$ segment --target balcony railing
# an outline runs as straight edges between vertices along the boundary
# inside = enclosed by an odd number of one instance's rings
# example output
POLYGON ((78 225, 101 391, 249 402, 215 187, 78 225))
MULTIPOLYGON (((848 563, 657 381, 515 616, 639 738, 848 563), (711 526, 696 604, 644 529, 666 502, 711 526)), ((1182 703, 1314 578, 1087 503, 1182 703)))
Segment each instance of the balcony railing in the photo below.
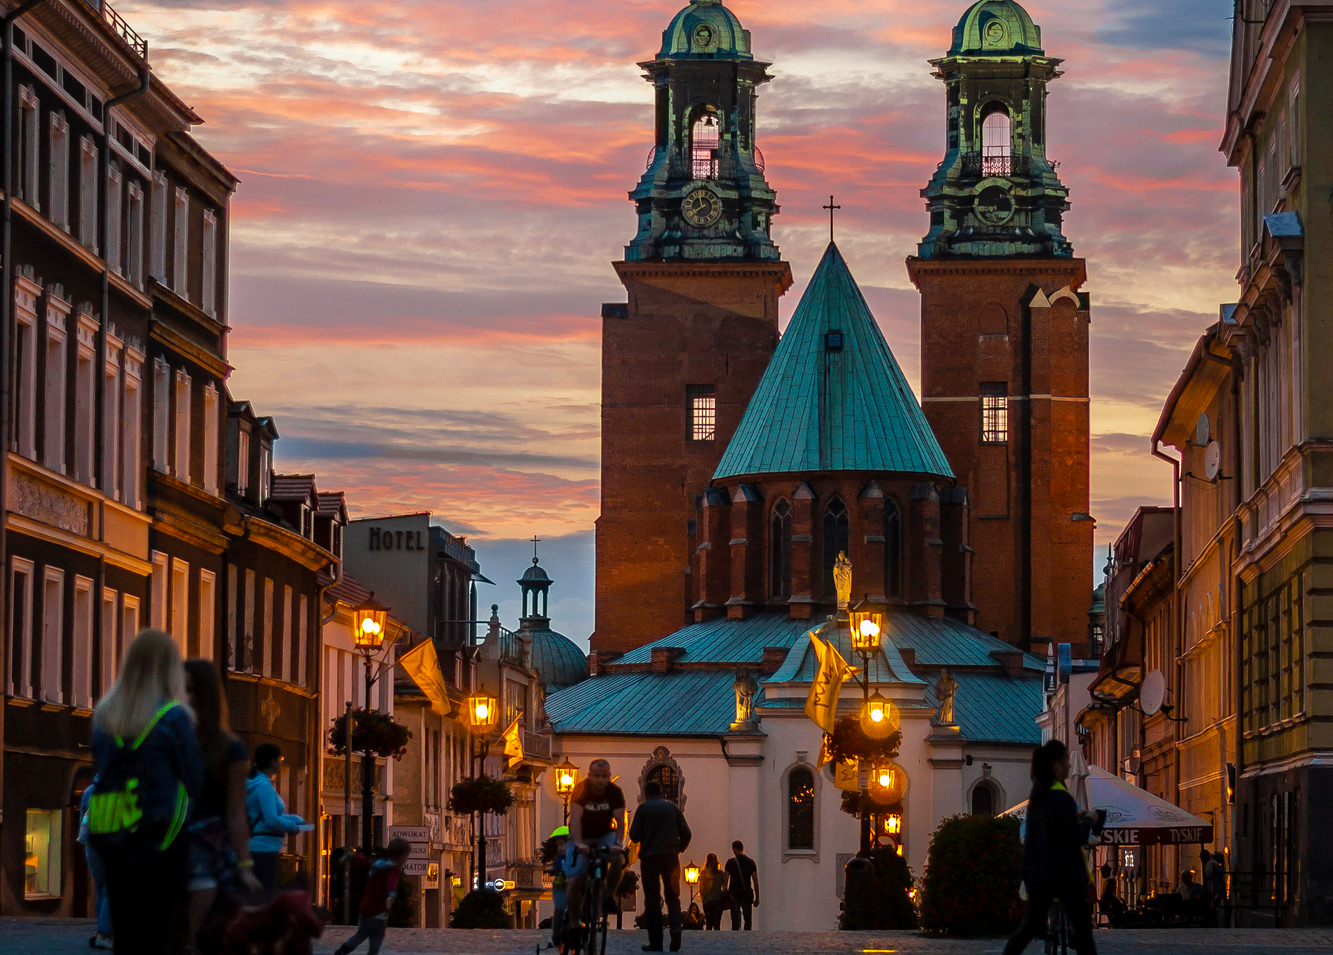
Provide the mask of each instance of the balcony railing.
POLYGON ((81 0, 81 2, 95 14, 101 17, 111 28, 133 51, 138 56, 147 62, 148 56, 148 44, 111 5, 103 0, 81 0))
POLYGON ((551 760, 552 746, 551 737, 545 734, 524 731, 523 744, 525 756, 532 758, 551 760))
POLYGON ((1031 171, 1031 158, 1025 155, 985 155, 973 152, 962 155, 962 171, 964 176, 987 177, 1004 177, 1027 176, 1031 171))

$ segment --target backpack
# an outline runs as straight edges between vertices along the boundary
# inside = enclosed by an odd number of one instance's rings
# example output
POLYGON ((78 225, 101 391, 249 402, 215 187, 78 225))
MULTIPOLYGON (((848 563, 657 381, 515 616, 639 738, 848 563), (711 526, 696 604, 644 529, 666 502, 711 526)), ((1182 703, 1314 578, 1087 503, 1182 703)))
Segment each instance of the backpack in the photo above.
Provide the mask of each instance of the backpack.
MULTIPOLYGON (((90 839, 99 853, 151 855, 164 851, 172 844, 184 826, 189 808, 188 795, 183 780, 174 779, 174 806, 168 813, 158 810, 148 814, 140 804, 140 794, 148 787, 143 783, 141 765, 144 761, 140 748, 164 716, 179 704, 169 700, 157 712, 136 739, 128 743, 120 737, 115 738, 119 748, 98 775, 88 811, 88 826, 90 839)), ((161 785, 160 781, 152 781, 152 785, 161 785)))

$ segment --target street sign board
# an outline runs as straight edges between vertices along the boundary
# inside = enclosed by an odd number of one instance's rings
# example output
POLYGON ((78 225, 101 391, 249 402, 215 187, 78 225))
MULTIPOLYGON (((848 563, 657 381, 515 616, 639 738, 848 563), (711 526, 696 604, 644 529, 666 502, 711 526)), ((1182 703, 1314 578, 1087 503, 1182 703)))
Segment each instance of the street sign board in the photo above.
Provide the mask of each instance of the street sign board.
POLYGON ((430 853, 430 847, 428 843, 420 842, 411 842, 408 857, 409 860, 428 860, 430 853))
POLYGON ((389 826, 389 839, 401 838, 413 843, 426 843, 430 841, 430 826, 389 826))
POLYGON ((428 876, 431 869, 435 869, 438 874, 438 864, 429 862, 425 860, 410 860, 404 863, 402 871, 404 875, 419 877, 423 877, 428 876))

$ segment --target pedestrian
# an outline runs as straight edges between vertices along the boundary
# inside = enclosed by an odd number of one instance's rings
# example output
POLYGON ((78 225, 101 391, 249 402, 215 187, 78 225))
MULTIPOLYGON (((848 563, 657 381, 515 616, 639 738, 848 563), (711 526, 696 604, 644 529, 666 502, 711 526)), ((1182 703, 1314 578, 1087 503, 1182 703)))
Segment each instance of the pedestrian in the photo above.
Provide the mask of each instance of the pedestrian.
POLYGON ((249 761, 245 747, 229 728, 228 709, 217 665, 206 659, 190 659, 184 663, 186 698, 197 719, 195 727, 205 773, 201 793, 191 808, 189 835, 190 866, 187 940, 197 946, 198 935, 221 890, 239 886, 249 892, 261 891, 249 850, 250 832, 246 817, 246 795, 249 761))
POLYGON ((80 821, 77 842, 84 847, 85 856, 94 888, 96 923, 95 933, 90 937, 89 944, 92 949, 109 950, 113 949, 111 915, 105 880, 105 870, 100 856, 90 843, 89 834, 89 811, 95 783, 90 783, 85 787, 80 804, 80 821))
POLYGON ((1096 955, 1088 900, 1090 875, 1085 858, 1077 805, 1064 785, 1068 770, 1068 751, 1062 742, 1053 739, 1033 752, 1030 774, 1033 784, 1028 804, 1023 844, 1022 873, 1028 896, 1026 917, 1004 947, 1004 955, 1019 955, 1033 938, 1044 931, 1051 904, 1058 896, 1073 931, 1072 943, 1079 955, 1096 955))
POLYGON ((277 888, 279 858, 287 835, 302 831, 305 825, 304 820, 298 815, 287 813, 284 801, 277 792, 273 782, 279 771, 282 760, 281 749, 271 742, 256 746, 254 766, 250 772, 246 788, 246 810, 250 832, 249 849, 255 875, 264 891, 271 892, 277 888))
POLYGON ((625 835, 626 800, 623 792, 612 780, 610 763, 599 757, 590 763, 588 776, 577 783, 571 795, 569 822, 570 835, 566 852, 567 874, 567 930, 581 928, 583 890, 590 873, 589 851, 595 847, 606 849, 610 858, 605 883, 604 911, 618 913, 617 892, 625 864, 625 856, 622 846, 625 835))
POLYGON ((661 952, 663 940, 661 904, 665 895, 670 937, 670 951, 680 951, 682 938, 682 917, 680 899, 680 853, 688 848, 692 835, 683 813, 675 803, 663 797, 660 783, 652 779, 643 785, 645 800, 636 810, 629 832, 629 839, 640 844, 639 861, 643 884, 645 906, 644 917, 649 943, 641 947, 644 952, 661 952))
POLYGON ((370 867, 365 890, 358 912, 357 931, 335 950, 335 955, 347 955, 358 947, 362 941, 368 941, 368 955, 377 955, 385 938, 390 911, 397 896, 402 869, 411 852, 410 843, 400 837, 390 840, 383 857, 375 861, 370 867))
POLYGON ((1219 856, 1206 849, 1201 849, 1200 855, 1201 867, 1201 880, 1206 900, 1212 916, 1213 924, 1216 924, 1218 911, 1223 905, 1225 898, 1225 881, 1223 868, 1219 856))
POLYGON ((719 931, 723 908, 723 896, 725 889, 725 881, 717 853, 709 852, 699 878, 699 896, 703 909, 705 930, 719 931))
POLYGON ((1201 884, 1194 882, 1193 870, 1184 870, 1181 874, 1181 881, 1176 890, 1183 902, 1190 903, 1199 903, 1204 901, 1204 890, 1201 884))
POLYGON ((731 930, 736 931, 741 928, 742 919, 745 931, 752 931, 752 909, 759 906, 759 881, 756 862, 746 854, 741 839, 732 842, 733 856, 726 864, 727 890, 731 897, 731 930))
POLYGON ((119 678, 94 710, 92 746, 97 780, 89 806, 89 841, 104 862, 115 952, 125 955, 166 955, 180 934, 188 869, 188 839, 182 834, 190 806, 202 787, 203 769, 191 713, 184 704, 184 672, 176 643, 161 631, 145 630, 135 637, 126 654, 119 678))

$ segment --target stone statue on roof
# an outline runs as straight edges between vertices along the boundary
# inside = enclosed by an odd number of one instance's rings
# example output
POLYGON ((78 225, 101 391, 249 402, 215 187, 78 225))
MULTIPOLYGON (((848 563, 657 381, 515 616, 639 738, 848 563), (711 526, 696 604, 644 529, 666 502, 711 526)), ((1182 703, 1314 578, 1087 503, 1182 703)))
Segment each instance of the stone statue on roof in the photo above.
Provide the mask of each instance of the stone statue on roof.
POLYGON ((938 707, 935 722, 942 725, 951 725, 955 723, 954 705, 957 683, 949 674, 947 668, 943 668, 934 689, 938 702, 938 707))
POLYGON ((755 697, 759 688, 758 684, 752 672, 743 668, 737 670, 735 674, 734 685, 736 707, 733 727, 752 726, 755 722, 755 697))
POLYGON ((852 586, 852 565, 844 552, 839 552, 833 568, 833 575, 837 597, 837 610, 842 611, 848 610, 852 586))

